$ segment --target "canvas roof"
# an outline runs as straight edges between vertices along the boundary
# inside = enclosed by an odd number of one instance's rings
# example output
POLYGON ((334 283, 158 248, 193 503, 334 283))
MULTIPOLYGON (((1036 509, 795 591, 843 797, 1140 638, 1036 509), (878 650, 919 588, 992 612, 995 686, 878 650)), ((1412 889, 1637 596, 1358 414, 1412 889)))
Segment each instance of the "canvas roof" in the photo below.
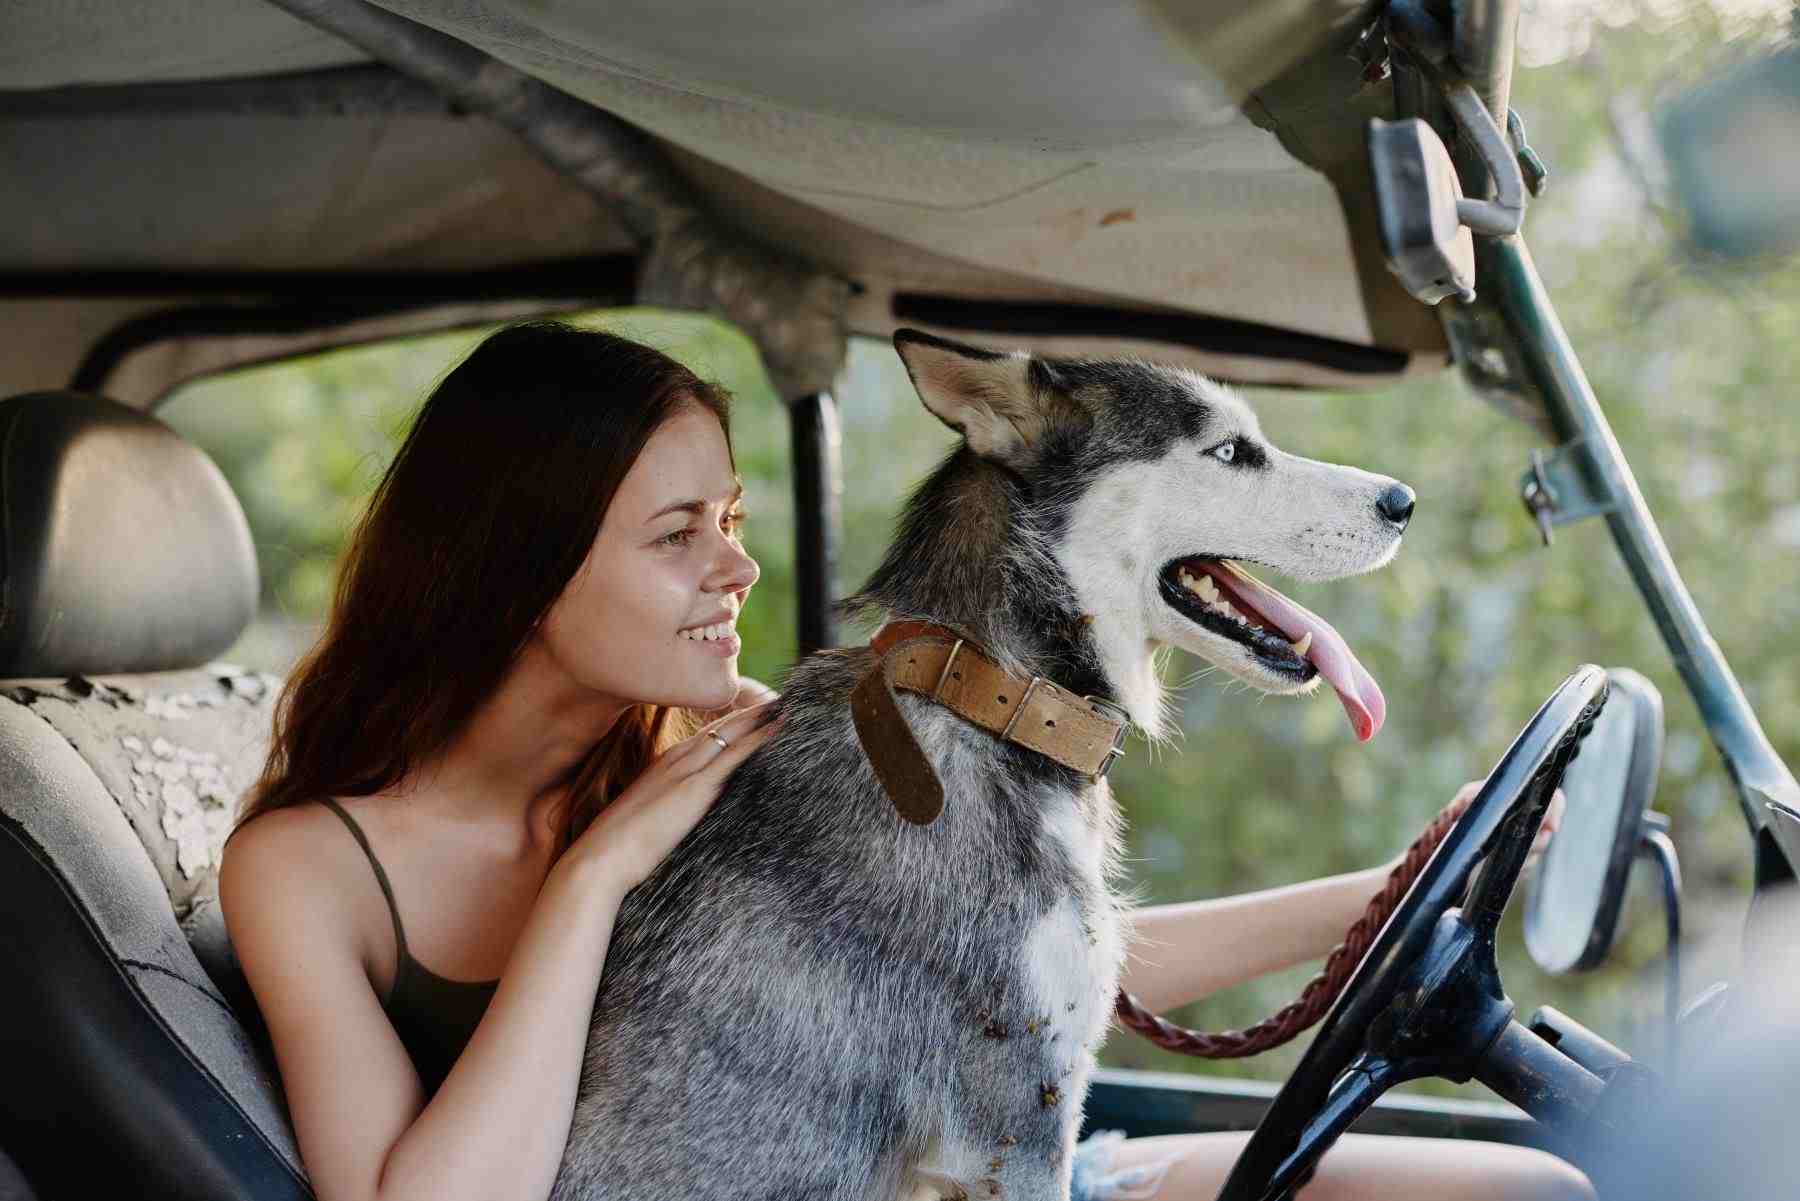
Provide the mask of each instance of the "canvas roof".
MULTIPOLYGON (((1392 111, 1385 85, 1366 85, 1345 52, 1369 6, 1342 0, 1196 0, 1191 4, 896 3, 616 0, 383 0, 383 8, 448 34, 644 130, 721 221, 857 285, 847 315, 852 331, 882 336, 904 323, 1056 352, 1145 353, 1247 381, 1366 385, 1443 364, 1445 339, 1431 311, 1404 294, 1379 260, 1359 132, 1368 114, 1392 111)), ((618 215, 499 126, 453 107, 341 39, 260 0, 12 0, 0 51, 0 269, 12 298, 0 301, 14 344, 0 360, 5 391, 64 385, 101 336, 143 315, 307 294, 312 305, 373 336, 357 296, 420 281, 411 302, 382 311, 383 331, 517 309, 522 298, 564 307, 581 299, 584 264, 605 264, 638 249, 618 215), (464 296, 458 280, 491 279, 464 296)), ((125 398, 144 404, 185 372, 279 352, 304 321, 209 342, 199 322, 184 349, 136 350, 125 398)), ((617 273, 596 265, 592 299, 617 299, 617 273)))

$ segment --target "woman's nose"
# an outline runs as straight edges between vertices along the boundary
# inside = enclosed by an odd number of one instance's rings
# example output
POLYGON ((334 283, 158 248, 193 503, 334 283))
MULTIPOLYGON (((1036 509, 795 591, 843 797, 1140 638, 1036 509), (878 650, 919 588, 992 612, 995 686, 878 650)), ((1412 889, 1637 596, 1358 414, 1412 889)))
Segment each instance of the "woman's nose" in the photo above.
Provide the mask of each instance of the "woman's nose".
POLYGON ((735 539, 725 538, 711 584, 713 590, 724 592, 738 592, 750 588, 760 576, 760 566, 735 539))

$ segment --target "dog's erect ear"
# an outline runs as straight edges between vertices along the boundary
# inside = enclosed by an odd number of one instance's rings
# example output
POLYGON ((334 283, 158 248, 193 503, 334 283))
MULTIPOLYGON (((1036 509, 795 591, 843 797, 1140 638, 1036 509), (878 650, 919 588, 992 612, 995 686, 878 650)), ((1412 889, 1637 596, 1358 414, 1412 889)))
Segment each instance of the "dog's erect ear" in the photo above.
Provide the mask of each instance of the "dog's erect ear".
POLYGON ((1032 359, 1023 353, 1007 354, 970 346, 905 327, 894 332, 894 344, 925 406, 943 422, 963 435, 970 448, 980 455, 1002 461, 1012 460, 1042 438, 1052 422, 1032 377, 1032 359))

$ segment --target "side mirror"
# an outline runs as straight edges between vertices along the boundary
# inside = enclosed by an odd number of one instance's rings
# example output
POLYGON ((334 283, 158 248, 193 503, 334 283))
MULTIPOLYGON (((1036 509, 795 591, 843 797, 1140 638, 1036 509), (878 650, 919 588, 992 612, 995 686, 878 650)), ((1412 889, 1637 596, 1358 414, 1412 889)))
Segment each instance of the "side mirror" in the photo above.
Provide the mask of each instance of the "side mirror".
POLYGON ((1611 697, 1561 784, 1568 803, 1561 826, 1548 848, 1526 898, 1525 935, 1528 950, 1539 967, 1554 974, 1591 969, 1603 961, 1613 941, 1630 870, 1638 849, 1645 811, 1655 791, 1663 742, 1663 711, 1660 693, 1644 676, 1623 668, 1608 670, 1611 697))

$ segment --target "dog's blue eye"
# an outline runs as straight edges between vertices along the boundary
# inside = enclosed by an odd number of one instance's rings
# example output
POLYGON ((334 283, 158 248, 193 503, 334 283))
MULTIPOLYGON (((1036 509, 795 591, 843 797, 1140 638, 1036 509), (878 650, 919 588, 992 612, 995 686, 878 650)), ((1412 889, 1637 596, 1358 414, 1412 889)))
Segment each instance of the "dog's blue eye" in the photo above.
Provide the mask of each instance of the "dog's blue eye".
POLYGON ((1235 440, 1231 440, 1222 443, 1212 449, 1208 453, 1222 462, 1229 463, 1235 458, 1236 450, 1235 440))

